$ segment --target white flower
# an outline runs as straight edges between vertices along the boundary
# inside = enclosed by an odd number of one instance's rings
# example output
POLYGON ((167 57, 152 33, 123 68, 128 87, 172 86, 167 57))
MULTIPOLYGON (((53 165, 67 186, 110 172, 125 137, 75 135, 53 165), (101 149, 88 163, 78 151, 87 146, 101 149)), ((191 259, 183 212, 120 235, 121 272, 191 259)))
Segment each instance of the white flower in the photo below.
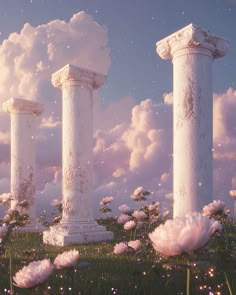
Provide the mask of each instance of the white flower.
POLYGON ((13 278, 14 281, 16 285, 17 286, 21 288, 31 288, 37 286, 37 285, 42 283, 48 278, 51 273, 53 269, 53 267, 50 260, 48 259, 43 259, 45 260, 31 262, 28 266, 24 266, 22 269, 17 272, 13 278))
POLYGON ((129 241, 128 244, 128 246, 132 248, 136 251, 140 249, 141 248, 141 244, 140 240, 132 240, 134 241, 129 241))
POLYGON ((120 213, 126 213, 130 211, 130 207, 129 207, 125 204, 122 205, 117 208, 122 212, 120 213))
POLYGON ((125 214, 121 214, 117 219, 117 223, 120 224, 124 224, 131 219, 131 216, 125 214))
POLYGON ((136 224, 133 220, 129 220, 131 221, 128 221, 124 224, 124 228, 125 230, 129 230, 135 227, 136 225, 136 224))
POLYGON ((10 201, 12 199, 12 195, 9 193, 2 193, 0 196, 0 204, 1 202, 4 203, 10 201))
POLYGON ((202 211, 203 216, 207 216, 210 217, 214 215, 223 211, 225 206, 225 203, 219 200, 217 201, 215 200, 211 203, 210 203, 207 205, 203 207, 203 213, 202 211))
POLYGON ((0 227, 0 238, 2 238, 6 233, 8 229, 8 227, 5 223, 1 226, 0 227))
POLYGON ((128 250, 128 246, 127 243, 121 242, 120 243, 115 245, 114 248, 114 254, 121 254, 127 251, 128 250))
POLYGON ((146 218, 147 218, 147 214, 145 212, 141 211, 134 211, 132 214, 132 216, 138 220, 142 220, 146 218))
POLYGON ((112 202, 114 199, 114 198, 110 196, 111 197, 105 197, 100 201, 100 205, 105 205, 112 202))
POLYGON ((57 256, 55 259, 53 264, 56 269, 66 268, 75 266, 79 258, 79 251, 74 249, 72 250, 66 251, 61 254, 57 255, 57 256))
POLYGON ((163 224, 156 228, 153 232, 149 234, 149 238, 151 239, 153 246, 156 251, 161 253, 167 256, 172 256, 179 255, 186 252, 187 253, 194 251, 203 246, 207 243, 210 236, 216 231, 221 229, 221 226, 219 222, 208 218, 208 217, 203 216, 198 212, 194 212, 194 213, 187 215, 184 217, 177 217, 173 220, 167 220, 163 226, 163 224))

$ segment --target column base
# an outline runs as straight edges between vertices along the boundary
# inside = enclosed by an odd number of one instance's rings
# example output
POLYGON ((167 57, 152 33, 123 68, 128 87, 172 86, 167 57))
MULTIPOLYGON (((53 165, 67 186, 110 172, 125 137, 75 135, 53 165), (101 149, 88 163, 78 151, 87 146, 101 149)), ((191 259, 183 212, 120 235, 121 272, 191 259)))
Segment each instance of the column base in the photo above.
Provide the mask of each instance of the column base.
POLYGON ((46 229, 41 223, 34 221, 36 222, 31 222, 27 224, 24 226, 17 227, 16 231, 19 232, 42 232, 46 229))
POLYGON ((98 225, 95 221, 85 221, 71 222, 60 222, 58 225, 52 226, 46 231, 43 232, 43 243, 58 246, 64 246, 74 244, 81 244, 113 240, 114 236, 112 232, 105 230, 107 229, 103 226, 98 225))

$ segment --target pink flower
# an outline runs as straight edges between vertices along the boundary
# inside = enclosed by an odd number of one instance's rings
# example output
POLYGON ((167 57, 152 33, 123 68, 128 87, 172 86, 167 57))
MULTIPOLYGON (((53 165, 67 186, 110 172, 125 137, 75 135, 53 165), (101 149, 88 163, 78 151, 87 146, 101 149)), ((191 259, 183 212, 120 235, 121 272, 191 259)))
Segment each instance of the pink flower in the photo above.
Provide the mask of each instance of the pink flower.
POLYGON ((218 221, 212 220, 207 217, 201 215, 201 213, 195 212, 194 213, 187 215, 184 217, 177 217, 173 220, 167 220, 163 226, 163 224, 156 228, 153 232, 149 234, 149 238, 151 239, 153 246, 156 251, 161 253, 167 256, 172 256, 179 255, 183 253, 188 253, 194 251, 203 246, 207 243, 211 235, 222 228, 218 221))
POLYGON ((230 196, 234 199, 236 199, 236 190, 233 190, 229 191, 230 196))
POLYGON ((148 210, 151 211, 157 211, 158 213, 158 209, 160 204, 159 202, 154 202, 156 203, 153 203, 149 205, 148 206, 148 210))
POLYGON ((122 212, 120 213, 126 213, 130 211, 130 207, 129 207, 125 204, 122 205, 117 208, 122 212))
POLYGON ((132 195, 130 196, 132 199, 137 201, 146 200, 145 195, 149 195, 150 193, 149 191, 145 191, 144 192, 143 187, 137 187, 134 191, 132 195))
POLYGON ((134 241, 129 241, 128 244, 128 246, 132 248, 136 251, 140 249, 141 248, 141 244, 140 240, 132 240, 134 241))
POLYGON ((130 216, 125 214, 121 214, 117 219, 117 223, 120 224, 124 224, 132 218, 130 216))
POLYGON ((132 216, 138 220, 142 220, 148 217, 146 213, 142 211, 134 211, 132 214, 132 216))
POLYGON ((0 238, 2 238, 6 233, 8 229, 8 227, 5 223, 1 226, 0 227, 0 238))
POLYGON ((61 203, 62 202, 57 199, 53 199, 51 202, 51 206, 56 207, 60 205, 61 203))
POLYGON ((127 243, 121 242, 120 243, 115 245, 114 248, 114 254, 121 254, 127 251, 128 250, 128 246, 127 243))
POLYGON ((114 198, 110 196, 111 197, 105 197, 100 201, 100 205, 105 205, 112 202, 114 199, 114 198))
POLYGON ((66 251, 61 254, 57 255, 57 256, 55 259, 53 264, 56 269, 67 268, 75 266, 79 258, 79 251, 74 249, 72 250, 66 251))
POLYGON ((131 221, 128 221, 124 224, 124 228, 125 230, 129 230, 135 227, 136 225, 136 224, 133 220, 129 220, 131 221))
POLYGON ((21 288, 31 288, 36 286, 42 283, 48 278, 51 273, 53 269, 53 267, 50 260, 48 259, 43 259, 45 260, 38 261, 34 261, 26 266, 25 266, 20 270, 16 273, 13 279, 16 285, 17 286, 21 288))
POLYGON ((225 203, 219 200, 217 201, 215 200, 211 203, 210 203, 207 205, 203 207, 203 211, 202 215, 205 216, 210 217, 218 213, 220 213, 224 210, 225 204, 225 203))
POLYGON ((11 200, 12 199, 12 195, 9 193, 2 193, 0 196, 0 203, 3 202, 1 203, 5 203, 11 200))

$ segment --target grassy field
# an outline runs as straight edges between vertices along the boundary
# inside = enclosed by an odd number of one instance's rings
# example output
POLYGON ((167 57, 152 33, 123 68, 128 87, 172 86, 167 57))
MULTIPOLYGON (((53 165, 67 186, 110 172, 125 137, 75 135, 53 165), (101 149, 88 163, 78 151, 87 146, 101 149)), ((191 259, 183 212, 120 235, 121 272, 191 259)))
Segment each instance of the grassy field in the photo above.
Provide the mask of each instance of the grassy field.
POLYGON ((110 220, 99 221, 115 232, 115 241, 110 243, 91 244, 66 247, 55 247, 42 244, 42 234, 32 233, 12 233, 9 238, 0 256, 0 295, 7 294, 12 294, 16 295, 27 294, 31 295, 36 294, 44 295, 48 294, 57 295, 77 294, 86 295, 100 295, 117 294, 124 295, 141 294, 145 295, 186 294, 187 276, 190 283, 190 294, 213 294, 232 295, 236 294, 236 261, 235 257, 236 251, 236 239, 235 228, 232 222, 225 223, 223 232, 221 236, 214 236, 210 241, 207 246, 193 254, 174 258, 165 258, 157 255, 146 238, 142 241, 144 246, 141 250, 135 253, 133 251, 120 255, 112 254, 115 243, 129 238, 121 226, 116 225, 114 221, 110 220), (53 261, 57 254, 69 249, 78 249, 80 253, 80 258, 77 265, 71 269, 54 270, 46 282, 32 289, 21 289, 12 285, 12 276, 25 265, 35 260, 49 258, 53 261))

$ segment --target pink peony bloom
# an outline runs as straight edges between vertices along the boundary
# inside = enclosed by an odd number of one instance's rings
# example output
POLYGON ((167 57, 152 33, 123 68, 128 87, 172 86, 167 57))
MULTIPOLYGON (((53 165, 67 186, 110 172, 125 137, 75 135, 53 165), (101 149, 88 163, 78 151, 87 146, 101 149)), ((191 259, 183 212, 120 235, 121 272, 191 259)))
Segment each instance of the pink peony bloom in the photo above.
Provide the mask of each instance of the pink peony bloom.
POLYGON ((125 204, 122 205, 117 208, 122 212, 120 213, 126 213, 130 211, 130 207, 129 207, 125 204))
POLYGON ((120 224, 124 224, 131 219, 131 216, 125 214, 121 214, 117 219, 117 223, 120 224))
POLYGON ((136 196, 137 196, 143 193, 143 187, 138 187, 134 190, 133 195, 136 196))
POLYGON ((129 220, 131 221, 128 221, 124 224, 124 228, 125 230, 129 230, 135 227, 136 225, 136 224, 133 220, 129 220))
POLYGON ((127 243, 121 242, 120 243, 115 245, 114 248, 114 254, 121 254, 127 251, 128 250, 128 246, 127 243))
POLYGON ((210 203, 207 205, 203 207, 202 215, 205 216, 210 217, 218 213, 220 213, 224 210, 225 204, 225 203, 219 200, 217 201, 215 200, 211 203, 210 203))
POLYGON ((55 259, 53 264, 56 269, 66 268, 73 267, 75 266, 79 258, 79 251, 74 249, 72 250, 66 251, 61 254, 57 255, 57 256, 55 259))
POLYGON ((146 213, 142 211, 134 211, 132 214, 132 216, 138 220, 142 220, 148 217, 146 213))
POLYGON ((212 220, 207 217, 203 216, 199 212, 195 212, 191 214, 188 214, 184 217, 177 217, 173 220, 167 220, 163 226, 163 224, 156 228, 153 232, 149 234, 149 238, 151 239, 153 246, 156 251, 161 253, 167 256, 172 256, 179 255, 183 253, 188 253, 194 251, 203 246, 207 243, 211 235, 222 228, 218 221, 212 220))
POLYGON ((158 202, 154 202, 156 203, 153 203, 149 205, 148 206, 148 210, 151 211, 158 211, 160 203, 158 202))
POLYGON ((236 199, 236 190, 230 190, 229 193, 230 196, 234 199, 236 199))
POLYGON ((100 205, 105 205, 112 202, 114 199, 114 198, 110 196, 111 197, 105 197, 100 201, 100 205))
POLYGON ((34 261, 26 266, 25 266, 20 270, 17 272, 13 278, 15 285, 21 288, 31 288, 36 286, 42 283, 48 278, 51 273, 53 269, 53 267, 50 260, 48 259, 43 259, 45 260, 38 261, 34 261))
POLYGON ((140 249, 141 248, 141 244, 140 240, 132 240, 134 241, 129 241, 128 244, 128 246, 132 248, 136 251, 140 249))
POLYGON ((51 202, 51 206, 55 207, 59 206, 62 202, 57 199, 53 199, 51 202))

